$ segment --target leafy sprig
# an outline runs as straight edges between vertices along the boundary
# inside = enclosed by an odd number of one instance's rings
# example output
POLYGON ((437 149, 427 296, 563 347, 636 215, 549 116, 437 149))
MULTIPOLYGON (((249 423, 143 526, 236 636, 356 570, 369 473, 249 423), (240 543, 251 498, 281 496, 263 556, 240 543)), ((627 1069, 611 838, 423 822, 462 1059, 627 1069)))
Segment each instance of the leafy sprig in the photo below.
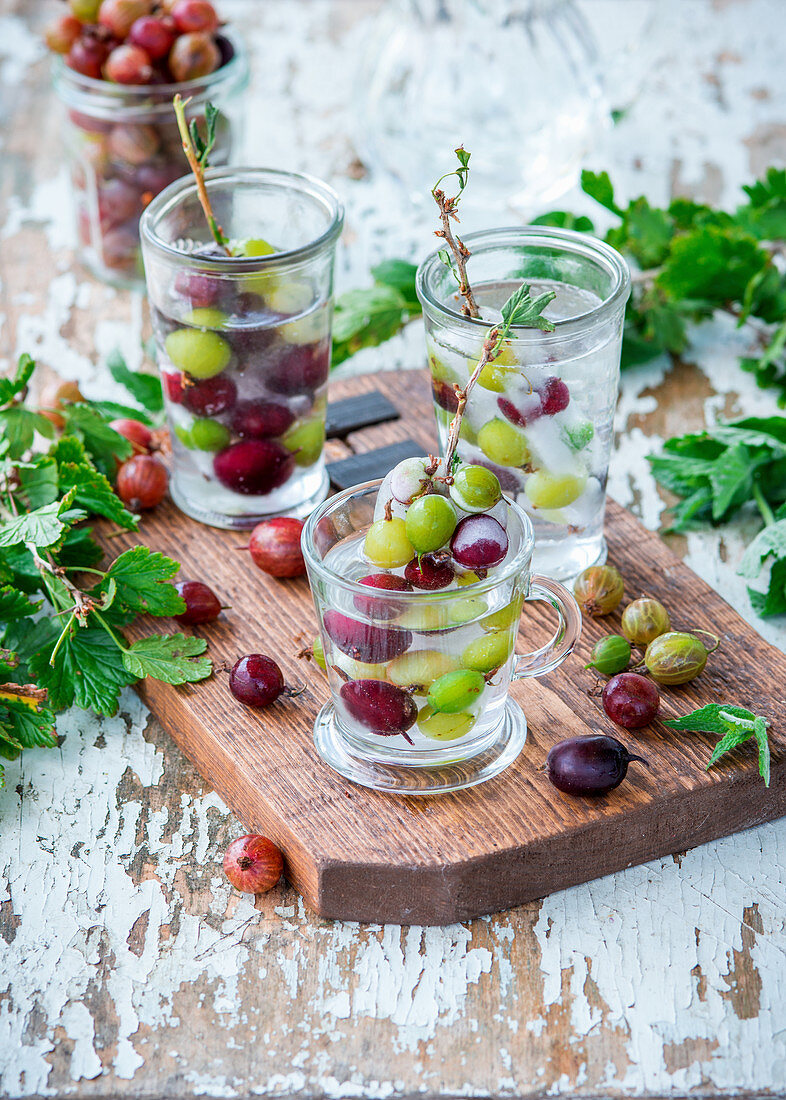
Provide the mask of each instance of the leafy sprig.
MULTIPOLYGON (((131 445, 107 424, 116 406, 107 411, 82 400, 59 409, 64 427, 56 432, 53 423, 25 401, 34 363, 24 355, 13 378, 0 380, 0 428, 12 424, 0 442, 0 681, 0 753, 1 758, 14 759, 26 747, 55 745, 55 712, 73 704, 100 714, 116 713, 120 689, 148 675, 176 684, 204 679, 212 671, 204 639, 159 633, 130 644, 124 632, 139 614, 172 616, 186 609, 171 580, 180 568, 176 561, 141 545, 131 548, 102 569, 103 552, 86 520, 101 516, 130 531, 137 528, 140 519, 125 508, 111 486, 119 463, 131 454, 131 445)), ((114 359, 114 375, 125 380, 132 398, 143 399, 154 417, 160 407, 161 390, 114 359)))
POLYGON ((764 591, 752 587, 748 589, 753 609, 762 616, 786 614, 786 416, 750 417, 729 423, 722 423, 701 432, 674 437, 665 443, 661 454, 649 458, 654 477, 667 489, 682 499, 672 510, 672 531, 685 532, 702 523, 723 523, 753 503, 758 510, 764 525, 743 556, 737 572, 747 580, 754 580, 769 570, 764 591))
POLYGON ((707 770, 722 757, 750 739, 755 740, 758 752, 759 772, 768 787, 770 783, 770 750, 767 731, 769 723, 764 717, 756 715, 748 709, 730 703, 713 703, 705 706, 684 717, 664 721, 665 726, 680 731, 704 732, 719 735, 719 740, 715 746, 707 766, 707 770))
POLYGON ((184 153, 196 182, 198 197, 213 237, 217 245, 223 249, 228 257, 233 255, 229 240, 225 235, 214 214, 205 183, 205 172, 208 166, 208 158, 215 144, 215 135, 216 123, 219 113, 213 104, 208 102, 205 107, 205 118, 206 138, 202 140, 195 119, 189 124, 186 119, 185 110, 191 100, 184 100, 178 92, 174 97, 173 104, 184 153))
POLYGON ((464 315, 475 318, 479 318, 479 312, 467 274, 466 265, 471 253, 462 240, 453 230, 452 222, 459 222, 457 209, 468 181, 470 154, 461 145, 455 151, 459 167, 442 175, 432 189, 432 195, 439 209, 441 225, 441 229, 435 231, 435 235, 445 241, 449 250, 441 249, 438 254, 440 258, 453 274, 463 300, 461 308, 464 315), (459 181, 459 190, 454 196, 447 196, 440 186, 442 181, 455 176, 459 181))

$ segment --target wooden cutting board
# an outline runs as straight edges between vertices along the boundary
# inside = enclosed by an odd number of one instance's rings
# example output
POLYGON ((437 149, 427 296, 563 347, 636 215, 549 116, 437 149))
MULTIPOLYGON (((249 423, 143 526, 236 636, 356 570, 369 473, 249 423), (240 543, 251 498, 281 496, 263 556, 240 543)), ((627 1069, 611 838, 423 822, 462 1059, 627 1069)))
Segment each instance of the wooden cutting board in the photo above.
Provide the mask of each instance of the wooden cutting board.
MULTIPOLYGON (((295 655, 316 631, 316 620, 306 580, 278 581, 261 573, 241 548, 248 536, 201 526, 166 504, 144 519, 140 533, 111 538, 105 545, 111 556, 140 541, 181 560, 183 579, 205 579, 230 607, 216 623, 193 629, 207 638, 217 671, 208 682, 176 688, 152 680, 140 685, 141 694, 170 735, 248 828, 271 837, 285 852, 285 873, 311 907, 324 917, 409 924, 443 924, 499 911, 560 889, 768 821, 786 813, 786 656, 768 645, 710 588, 622 508, 610 502, 607 518, 609 557, 626 577, 626 601, 643 593, 655 595, 670 609, 676 627, 703 628, 721 636, 722 645, 695 683, 662 690, 661 717, 679 716, 709 702, 733 701, 770 717, 773 760, 769 790, 758 775, 755 749, 750 742, 708 773, 705 769, 714 738, 670 731, 659 721, 641 732, 623 732, 606 718, 598 698, 589 695, 596 678, 583 668, 596 638, 619 629, 619 613, 598 623, 588 620, 577 650, 559 670, 544 678, 516 684, 511 691, 526 713, 530 731, 523 754, 505 774, 479 787, 453 794, 424 798, 385 795, 354 786, 331 771, 316 754, 312 739, 313 719, 329 695, 323 673, 295 655), (540 769, 551 746, 565 737, 609 733, 649 760, 649 767, 632 766, 623 786, 595 800, 569 797, 555 790, 540 769), (289 684, 305 683, 304 694, 260 712, 243 707, 229 692, 227 671, 241 654, 260 651, 276 657, 289 684)), ((368 376, 332 387, 331 399, 381 389, 402 412, 402 420, 373 427, 327 445, 333 460, 411 437, 433 451, 435 431, 426 376, 411 373, 368 376)), ((552 611, 534 603, 526 607, 517 648, 529 651, 552 634, 552 611)), ((135 627, 134 637, 176 624, 158 620, 135 627)))

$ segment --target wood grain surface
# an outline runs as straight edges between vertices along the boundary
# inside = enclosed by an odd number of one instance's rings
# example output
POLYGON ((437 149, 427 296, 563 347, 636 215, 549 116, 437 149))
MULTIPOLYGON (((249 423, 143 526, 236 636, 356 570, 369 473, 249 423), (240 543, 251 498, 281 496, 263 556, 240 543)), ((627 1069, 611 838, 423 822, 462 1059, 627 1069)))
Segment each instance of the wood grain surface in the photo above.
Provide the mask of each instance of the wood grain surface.
MULTIPOLYGON (((502 909, 786 814, 786 781, 781 764, 786 738, 786 657, 765 643, 714 591, 676 558, 659 538, 615 504, 606 518, 610 557, 625 577, 628 600, 646 592, 662 600, 678 626, 708 630, 722 639, 704 674, 690 684, 662 691, 661 717, 645 730, 627 733, 609 721, 592 689, 596 677, 582 667, 595 639, 618 628, 621 610, 599 622, 588 621, 579 649, 560 670, 512 687, 528 718, 529 736, 523 753, 502 776, 471 790, 424 799, 382 794, 354 786, 325 766, 311 742, 314 717, 329 695, 323 674, 295 655, 317 630, 307 580, 279 581, 258 571, 243 548, 248 533, 218 531, 191 521, 169 505, 144 518, 140 541, 180 559, 184 578, 207 579, 230 608, 218 623, 201 627, 218 670, 208 682, 178 688, 148 679, 140 693, 171 736, 248 828, 272 837, 285 853, 287 877, 322 917, 410 924, 446 924, 502 909), (623 786, 600 799, 575 798, 556 791, 541 768, 550 747, 563 738, 595 733, 615 734, 647 759, 647 767, 632 766, 623 786), (724 699, 753 707, 771 719, 774 755, 771 786, 765 789, 751 743, 708 772, 704 769, 715 738, 669 730, 660 721, 724 699), (260 711, 243 706, 229 693, 226 670, 248 651, 275 655, 289 684, 304 682, 304 694, 260 711)), ((356 432, 346 440, 355 453, 411 436, 434 451, 433 416, 425 372, 376 376, 335 386, 333 397, 380 388, 402 412, 401 420, 356 432)), ((546 604, 525 604, 517 648, 524 653, 544 644, 553 631, 553 612, 546 604)), ((132 533, 105 542, 111 554, 140 540, 132 533)), ((135 627, 136 637, 158 628, 155 620, 135 627)))

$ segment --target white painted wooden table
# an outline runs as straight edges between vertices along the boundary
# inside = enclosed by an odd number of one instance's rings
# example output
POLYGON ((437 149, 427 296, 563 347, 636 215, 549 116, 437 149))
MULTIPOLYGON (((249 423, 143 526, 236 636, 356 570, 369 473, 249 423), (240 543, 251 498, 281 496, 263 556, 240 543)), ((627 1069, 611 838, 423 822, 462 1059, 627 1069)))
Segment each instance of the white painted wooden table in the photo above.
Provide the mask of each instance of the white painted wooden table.
MULTIPOLYGON (((441 929, 360 926, 315 920, 285 886, 253 904, 227 887, 219 863, 227 841, 242 831, 129 691, 119 717, 98 721, 75 709, 60 720, 61 751, 28 753, 8 770, 8 787, 0 796, 0 1093, 4 1096, 251 1096, 356 1097, 455 1096, 786 1095, 786 885, 779 861, 785 821, 555 895, 492 919, 441 929)), ((628 41, 653 6, 657 9, 632 68, 643 77, 633 108, 592 157, 593 166, 609 168, 624 195, 645 191, 658 200, 674 191, 733 203, 740 183, 786 154, 783 0, 582 0, 603 44, 628 41)), ((4 364, 24 348, 92 392, 104 385, 100 360, 118 344, 136 366, 144 322, 142 298, 105 289, 74 267, 66 190, 43 55, 33 31, 57 8, 54 3, 0 0, 0 315, 4 364)), ((381 256, 423 253, 430 244, 430 219, 382 179, 355 180, 348 114, 351 61, 374 3, 357 0, 224 0, 223 9, 247 30, 255 67, 249 161, 309 170, 332 180, 349 208, 339 283, 357 285, 381 256)), ((660 361, 625 376, 610 491, 653 528, 661 524, 662 503, 643 458, 659 439, 720 415, 773 412, 774 402, 734 366, 741 336, 721 322, 703 332, 685 362, 672 369, 660 361)), ((754 518, 728 529, 691 535, 677 547, 748 618, 745 587, 734 571, 754 518)), ((357 367, 387 369, 421 364, 420 334, 415 325, 402 340, 358 358, 357 367)), ((786 645, 783 623, 755 624, 775 644, 786 645)))

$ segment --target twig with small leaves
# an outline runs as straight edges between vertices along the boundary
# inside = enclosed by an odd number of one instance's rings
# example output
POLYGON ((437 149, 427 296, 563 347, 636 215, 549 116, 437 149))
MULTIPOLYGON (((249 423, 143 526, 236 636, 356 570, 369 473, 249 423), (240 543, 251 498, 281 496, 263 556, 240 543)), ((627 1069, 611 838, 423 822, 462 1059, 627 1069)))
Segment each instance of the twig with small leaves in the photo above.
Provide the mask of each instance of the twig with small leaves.
POLYGON ((183 151, 196 181, 198 196, 212 235, 217 245, 225 250, 228 256, 234 255, 227 239, 213 212, 205 182, 205 170, 209 165, 208 161, 216 140, 215 130, 218 111, 212 103, 207 103, 205 109, 206 140, 201 139, 195 119, 188 124, 185 114, 185 108, 191 100, 183 100, 179 93, 174 96, 173 104, 182 142, 183 151))
POLYGON ((469 167, 470 154, 460 145, 455 151, 459 164, 458 168, 443 175, 432 189, 432 194, 439 209, 442 229, 435 231, 435 235, 445 240, 455 260, 455 270, 446 249, 440 250, 439 255, 445 265, 452 271, 459 285, 459 291, 464 300, 461 307, 463 315, 475 318, 479 318, 479 312, 466 271, 466 263, 471 254, 460 237, 454 234, 451 221, 459 222, 457 208, 467 183, 469 167), (447 196, 440 186, 442 181, 455 175, 459 182, 459 192, 454 196, 447 196))

